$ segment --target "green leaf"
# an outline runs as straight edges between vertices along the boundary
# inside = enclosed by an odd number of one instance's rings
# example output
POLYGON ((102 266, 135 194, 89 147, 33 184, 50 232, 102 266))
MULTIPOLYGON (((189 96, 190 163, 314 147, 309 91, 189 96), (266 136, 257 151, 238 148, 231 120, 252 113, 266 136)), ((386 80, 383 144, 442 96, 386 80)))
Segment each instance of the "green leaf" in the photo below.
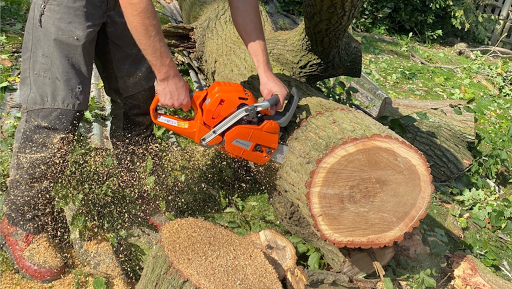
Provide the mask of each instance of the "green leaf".
POLYGON ((413 124, 417 122, 417 121, 414 117, 410 116, 404 116, 402 119, 403 122, 409 124, 413 124))
POLYGON ((151 156, 148 156, 146 163, 146 173, 150 173, 151 169, 152 171, 153 166, 153 162, 151 156))
POLYGON ((429 120, 429 118, 427 114, 428 113, 422 112, 417 112, 416 114, 418 118, 422 119, 423 120, 429 120))
POLYGON ((490 218, 490 224, 493 226, 500 226, 504 220, 504 212, 501 210, 498 211, 493 213, 491 213, 490 218))
POLYGON ((460 115, 462 115, 462 111, 460 107, 454 107, 453 109, 455 114, 460 115))
POLYGON ((308 247, 304 244, 302 243, 298 243, 296 246, 297 250, 300 254, 304 253, 308 251, 308 247))
POLYGON ((431 277, 426 275, 423 275, 423 280, 424 286, 428 288, 428 287, 435 288, 436 288, 437 284, 435 280, 431 277))
POLYGON ((290 236, 289 238, 288 236, 288 240, 293 243, 296 244, 294 243, 298 243, 302 241, 303 240, 299 237, 295 236, 290 236))
POLYGON ((402 135, 405 135, 407 132, 405 128, 402 124, 402 122, 398 119, 392 119, 390 122, 389 127, 394 131, 402 135))
POLYGON ((346 89, 346 90, 352 93, 358 93, 359 91, 358 89, 352 86, 351 86, 346 89))
POLYGON ((476 219, 474 218, 470 219, 476 224, 481 227, 483 228, 486 227, 487 223, 485 221, 476 219))
POLYGON ((9 86, 9 82, 5 81, 7 82, 4 82, 0 84, 0 88, 9 86))
POLYGON ((505 226, 502 230, 503 233, 507 233, 512 231, 512 221, 507 221, 506 225, 505 226))
POLYGON ((92 283, 94 289, 107 289, 105 281, 102 277, 98 277, 94 279, 92 283))
POLYGON ((391 279, 386 277, 385 279, 384 277, 383 284, 386 289, 394 289, 394 286, 391 280, 391 279))
POLYGON ((470 113, 474 113, 474 110, 469 106, 463 106, 463 108, 466 112, 470 113))
POLYGON ((309 269, 318 270, 320 267, 320 253, 316 252, 314 252, 309 256, 308 261, 308 265, 309 269))

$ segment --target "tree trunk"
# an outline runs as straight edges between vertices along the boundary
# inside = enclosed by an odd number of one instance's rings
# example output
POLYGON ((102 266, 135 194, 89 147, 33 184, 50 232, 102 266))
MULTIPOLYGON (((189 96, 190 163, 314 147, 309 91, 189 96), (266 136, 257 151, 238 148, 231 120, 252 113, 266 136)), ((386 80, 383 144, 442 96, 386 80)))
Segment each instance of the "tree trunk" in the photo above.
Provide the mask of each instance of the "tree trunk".
POLYGON ((399 120, 403 127, 404 131, 400 133, 405 139, 421 151, 425 156, 431 167, 434 181, 439 182, 452 180, 467 168, 473 161, 472 155, 468 148, 468 144, 475 141, 474 113, 466 112, 463 107, 467 105, 465 101, 435 101, 404 99, 397 99, 385 98, 376 118, 386 117, 388 122, 393 119, 399 120), (406 116, 413 118, 414 122, 403 121, 406 116))
POLYGON ((381 247, 402 239, 403 234, 419 224, 419 220, 425 216, 433 188, 427 162, 419 152, 393 132, 362 113, 316 97, 310 97, 300 100, 301 109, 298 113, 299 118, 312 115, 296 129, 288 140, 289 149, 284 162, 277 174, 277 193, 273 196, 271 201, 279 217, 291 232, 298 235, 322 248, 332 267, 342 266, 336 251, 327 249, 328 245, 318 240, 322 239, 338 247, 381 247))
POLYGON ((512 288, 512 283, 500 278, 476 258, 473 256, 457 252, 450 258, 449 262, 450 266, 453 270, 453 281, 449 284, 458 289, 475 288, 487 289, 500 288, 512 288))
MULTIPOLYGON (((272 23, 262 10, 265 34, 271 62, 275 73, 280 73, 291 76, 302 81, 313 83, 322 79, 343 75, 358 77, 361 71, 361 47, 359 42, 352 37, 348 30, 351 22, 362 3, 362 0, 341 0, 331 1, 313 0, 304 2, 305 22, 295 29, 290 31, 274 31, 272 23)), ((192 23, 195 29, 194 36, 197 44, 195 57, 205 71, 206 76, 210 82, 214 80, 241 82, 257 73, 247 52, 232 23, 227 1, 183 0, 180 5, 185 23, 192 23)))

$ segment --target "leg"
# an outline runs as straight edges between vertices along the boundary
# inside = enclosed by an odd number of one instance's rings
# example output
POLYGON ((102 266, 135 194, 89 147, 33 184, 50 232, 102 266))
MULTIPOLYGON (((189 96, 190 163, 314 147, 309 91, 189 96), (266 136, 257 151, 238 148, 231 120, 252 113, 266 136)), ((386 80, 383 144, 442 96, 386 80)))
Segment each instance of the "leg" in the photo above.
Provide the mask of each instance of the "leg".
POLYGON ((81 112, 88 107, 88 102, 96 36, 96 32, 106 17, 106 7, 92 1, 80 0, 71 1, 65 0, 53 0, 48 3, 43 15, 40 5, 37 1, 33 1, 26 26, 23 48, 22 72, 20 87, 22 102, 22 121, 16 133, 13 158, 10 169, 9 188, 4 204, 7 218, 11 223, 32 234, 38 234, 44 231, 49 219, 42 216, 54 211, 54 201, 51 195, 51 186, 55 177, 46 179, 46 173, 60 168, 49 168, 51 164, 58 165, 56 154, 65 152, 64 147, 69 146, 69 140, 74 133, 81 118, 81 112))
POLYGON ((76 0, 50 0, 45 8, 41 8, 41 1, 34 0, 29 13, 24 40, 20 92, 22 100, 22 119, 16 133, 7 192, 4 202, 5 217, 0 224, 0 237, 5 243, 4 247, 20 270, 27 277, 41 281, 47 281, 58 278, 64 273, 65 267, 61 255, 51 246, 52 242, 46 234, 62 218, 62 211, 56 210, 52 193, 52 187, 63 168, 68 150, 84 111, 88 106, 88 102, 96 36, 97 31, 106 18, 106 8, 102 1, 76 0))
POLYGON ((107 20, 102 27, 98 35, 95 61, 105 86, 105 90, 112 100, 112 137, 114 141, 122 141, 135 138, 144 139, 151 135, 153 125, 149 112, 149 107, 155 94, 154 84, 155 78, 151 68, 135 42, 128 29, 118 2, 113 0, 107 20))
POLYGON ((71 110, 55 109, 39 109, 25 112, 21 122, 17 128, 10 170, 10 177, 8 182, 9 192, 4 201, 4 213, 10 223, 31 234, 40 234, 47 231, 48 226, 57 220, 56 216, 62 218, 62 212, 55 209, 52 193, 52 185, 65 167, 67 155, 79 123, 84 113, 71 110))

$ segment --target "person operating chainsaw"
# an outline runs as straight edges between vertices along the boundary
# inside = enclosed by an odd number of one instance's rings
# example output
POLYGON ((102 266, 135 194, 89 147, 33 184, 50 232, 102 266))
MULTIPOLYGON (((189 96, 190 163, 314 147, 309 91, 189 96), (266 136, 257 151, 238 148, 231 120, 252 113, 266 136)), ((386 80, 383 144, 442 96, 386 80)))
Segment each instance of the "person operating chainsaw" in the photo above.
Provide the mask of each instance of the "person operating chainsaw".
MULTIPOLYGON (((66 263, 51 232, 59 223, 67 228, 63 210, 56 208, 52 192, 54 184, 61 174, 79 124, 88 108, 93 64, 95 63, 103 81, 104 87, 111 100, 111 139, 114 144, 125 142, 142 145, 152 136, 153 125, 149 109, 155 94, 155 79, 161 105, 186 110, 190 109, 189 86, 179 73, 164 40, 156 12, 151 0, 33 0, 31 5, 25 30, 22 52, 20 91, 22 117, 16 132, 9 172, 8 187, 3 204, 4 216, 0 223, 0 243, 23 276, 43 283, 59 278, 66 273, 66 263)), ((259 76, 261 94, 267 99, 276 93, 280 99, 273 111, 281 109, 288 90, 272 72, 266 48, 257 0, 229 0, 232 19, 254 62, 259 76)), ((114 149, 123 150, 124 146, 115 145, 114 149)))
MULTIPOLYGON (((188 110, 190 105, 189 87, 180 75, 164 41, 163 34, 157 31, 161 30, 159 21, 155 16, 153 5, 150 1, 128 0, 120 0, 128 26, 137 43, 148 60, 157 78, 157 90, 161 105, 188 110)), ((273 74, 267 52, 262 24, 259 11, 258 1, 250 1, 230 0, 229 3, 234 24, 248 51, 255 64, 260 81, 260 91, 266 100, 276 93, 280 99, 276 107, 269 108, 272 114, 277 110, 282 109, 285 97, 288 93, 288 88, 273 74)))

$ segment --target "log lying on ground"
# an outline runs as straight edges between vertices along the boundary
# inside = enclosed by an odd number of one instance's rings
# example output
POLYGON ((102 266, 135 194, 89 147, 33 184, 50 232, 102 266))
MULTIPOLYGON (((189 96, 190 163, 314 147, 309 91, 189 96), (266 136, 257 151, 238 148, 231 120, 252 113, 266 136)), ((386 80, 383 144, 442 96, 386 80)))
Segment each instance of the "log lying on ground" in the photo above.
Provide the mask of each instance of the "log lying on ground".
POLYGON ((289 150, 284 162, 277 174, 277 193, 272 197, 271 201, 277 214, 290 231, 322 249, 327 260, 333 268, 340 269, 343 262, 338 250, 333 249, 326 243, 341 247, 361 247, 365 248, 389 246, 402 239, 405 232, 412 230, 425 215, 433 189, 429 166, 422 154, 396 134, 361 112, 347 108, 322 98, 310 97, 301 99, 298 114, 299 120, 304 113, 312 115, 297 128, 288 140, 289 150))
POLYGON ((175 220, 163 226, 161 230, 161 239, 159 245, 153 251, 147 261, 137 288, 239 288, 256 289, 283 288, 274 269, 268 262, 262 252, 254 247, 249 239, 244 239, 227 230, 202 220, 188 218, 175 220))
MULTIPOLYGON (((372 247, 381 247, 400 240, 404 232, 410 230, 425 215, 432 190, 428 165, 420 153, 391 131, 371 118, 357 111, 346 109, 320 96, 302 99, 296 114, 296 122, 291 124, 286 129, 294 135, 287 141, 290 149, 283 166, 278 169, 277 184, 278 193, 272 197, 272 203, 278 215, 289 230, 321 249, 332 268, 339 271, 346 260, 337 246, 372 247), (317 190, 307 196, 319 201, 312 215, 306 195, 310 189, 306 184, 317 167, 317 161, 324 161, 329 169, 320 177, 325 181, 315 184, 317 190), (360 139, 356 154, 347 153, 356 146, 346 145, 346 141, 353 138, 360 139), (334 201, 343 198, 343 202, 331 204, 330 199, 322 196, 329 193, 334 201), (323 241, 329 230, 336 236, 333 240, 323 241), (355 174, 344 170, 346 164, 352 165, 351 170, 359 170, 355 174), (322 215, 329 211, 333 217, 324 222, 322 215), (373 201, 372 210, 364 207, 373 201), (360 163, 347 163, 352 158, 360 163), (366 148, 365 142, 371 143, 370 148, 366 148)), ((296 86, 303 95, 319 96, 318 90, 282 75, 286 74, 307 83, 340 75, 359 76, 361 69, 361 48, 347 30, 361 4, 361 0, 341 0, 329 1, 311 0, 304 3, 305 21, 292 31, 273 32, 269 19, 262 13, 270 59, 274 70, 289 87, 296 86)), ((254 66, 231 22, 227 5, 224 1, 197 0, 185 0, 180 2, 184 23, 194 23, 194 35, 197 45, 194 57, 203 69, 210 83, 214 80, 241 82, 257 95, 259 87, 254 66)))
POLYGON ((401 124, 404 131, 397 131, 401 136, 424 154, 431 167, 433 177, 435 182, 441 182, 454 179, 472 163, 473 158, 468 146, 475 141, 475 134, 474 115, 462 108, 468 104, 463 100, 438 100, 392 99, 366 75, 363 73, 360 78, 354 78, 350 84, 359 90, 352 96, 364 104, 361 110, 388 125, 392 120, 401 124), (412 116, 414 123, 410 122, 412 116), (456 108, 459 113, 454 113, 456 108), (409 117, 407 122, 404 117, 409 117))
POLYGON ((452 286, 458 289, 474 288, 489 289, 508 288, 512 288, 512 283, 498 277, 476 258, 470 255, 466 255, 461 253, 455 253, 450 259, 451 266, 454 270, 453 275, 453 279, 451 283, 452 286))
POLYGON ((467 106, 466 101, 453 100, 447 101, 440 101, 385 98, 376 118, 386 117, 388 122, 392 119, 402 120, 407 116, 413 118, 414 122, 406 121, 400 121, 405 130, 401 135, 410 143, 423 153, 430 165, 434 181, 439 182, 450 180, 454 178, 466 169, 473 161, 472 155, 467 146, 475 141, 474 114, 466 111, 462 107, 467 106))

